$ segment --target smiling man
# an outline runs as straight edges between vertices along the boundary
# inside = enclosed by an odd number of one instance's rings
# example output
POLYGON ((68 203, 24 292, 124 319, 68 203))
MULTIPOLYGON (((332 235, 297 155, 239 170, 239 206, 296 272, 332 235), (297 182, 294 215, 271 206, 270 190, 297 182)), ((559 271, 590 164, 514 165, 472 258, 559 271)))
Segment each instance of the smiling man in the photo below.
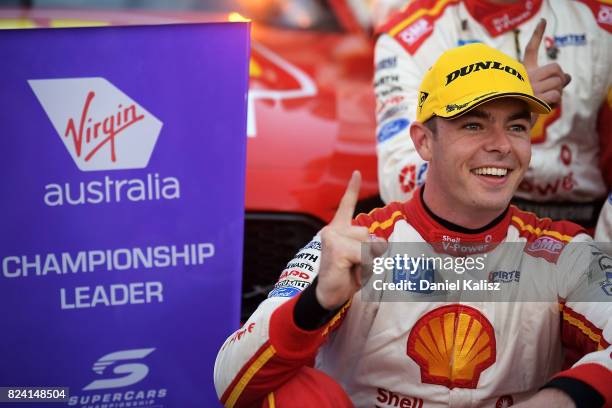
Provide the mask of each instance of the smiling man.
MULTIPOLYGON (((409 131, 419 155, 430 164, 427 182, 408 203, 394 203, 352 219, 361 183, 359 173, 354 173, 332 222, 295 256, 302 266, 285 270, 275 288, 237 335, 230 336, 219 353, 215 368, 215 383, 220 400, 228 407, 496 407, 599 407, 612 405, 612 308, 605 256, 578 225, 539 218, 508 205, 529 165, 531 151, 529 134, 533 114, 550 112, 550 106, 534 96, 524 65, 483 44, 472 44, 446 51, 428 71, 420 87, 416 120, 409 131), (479 282, 495 282, 511 293, 536 293, 529 301, 487 302, 487 298, 469 298, 462 289, 441 301, 411 286, 415 277, 437 283, 444 271, 424 267, 405 275, 404 302, 386 301, 387 292, 369 297, 370 281, 363 267, 370 256, 379 257, 386 250, 384 242, 389 242, 388 260, 396 243, 428 243, 438 254, 465 264, 475 254, 487 259, 485 267, 470 275, 479 282), (578 356, 575 364, 562 372, 564 350, 578 356), (364 259, 364 249, 371 251, 364 259)), ((398 270, 374 276, 397 285, 398 270)))
POLYGON ((506 208, 528 167, 531 155, 530 136, 531 112, 548 113, 551 109, 546 103, 534 97, 524 68, 513 59, 482 44, 475 44, 448 50, 426 74, 419 92, 419 105, 417 109, 417 120, 410 129, 411 137, 420 156, 429 163, 430 168, 428 177, 434 179, 424 191, 425 201, 434 214, 446 214, 448 221, 469 228, 480 228, 501 214, 506 208))

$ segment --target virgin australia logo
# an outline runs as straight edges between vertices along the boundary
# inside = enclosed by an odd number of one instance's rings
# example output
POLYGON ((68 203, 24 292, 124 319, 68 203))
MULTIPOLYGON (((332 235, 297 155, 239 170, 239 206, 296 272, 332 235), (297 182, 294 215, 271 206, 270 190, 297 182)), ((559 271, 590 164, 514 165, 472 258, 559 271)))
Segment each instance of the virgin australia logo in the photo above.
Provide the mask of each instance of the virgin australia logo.
POLYGON ((93 78, 73 78, 29 80, 28 82, 65 146, 78 167, 81 171, 111 170, 146 168, 163 124, 158 119, 104 78, 93 78))

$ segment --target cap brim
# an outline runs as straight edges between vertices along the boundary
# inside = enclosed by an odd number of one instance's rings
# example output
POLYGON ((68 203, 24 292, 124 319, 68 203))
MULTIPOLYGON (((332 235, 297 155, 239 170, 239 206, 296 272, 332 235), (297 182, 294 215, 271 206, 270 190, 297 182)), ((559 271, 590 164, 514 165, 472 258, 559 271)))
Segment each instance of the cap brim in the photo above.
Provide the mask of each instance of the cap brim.
POLYGON ((505 98, 514 98, 522 100, 528 104, 530 112, 544 114, 550 113, 552 109, 546 102, 538 98, 528 94, 512 92, 500 93, 493 93, 464 98, 464 100, 455 102, 456 108, 449 112, 448 110, 449 105, 444 109, 434 112, 435 115, 446 119, 450 119, 458 117, 473 109, 478 106, 496 99, 505 98))

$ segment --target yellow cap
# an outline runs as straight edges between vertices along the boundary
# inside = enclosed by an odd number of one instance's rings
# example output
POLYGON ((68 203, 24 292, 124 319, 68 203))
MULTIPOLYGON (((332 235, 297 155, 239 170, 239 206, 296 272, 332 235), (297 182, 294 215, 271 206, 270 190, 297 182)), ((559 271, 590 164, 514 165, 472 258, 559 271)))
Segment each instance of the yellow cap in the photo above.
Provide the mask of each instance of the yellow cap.
POLYGON ((418 99, 417 118, 418 122, 424 122, 435 115, 444 118, 453 118, 461 115, 477 106, 494 99, 505 97, 511 97, 523 100, 528 104, 531 111, 537 113, 549 113, 552 109, 546 102, 534 96, 525 68, 520 62, 495 49, 480 43, 475 43, 454 48, 444 52, 426 74, 421 84, 418 99))

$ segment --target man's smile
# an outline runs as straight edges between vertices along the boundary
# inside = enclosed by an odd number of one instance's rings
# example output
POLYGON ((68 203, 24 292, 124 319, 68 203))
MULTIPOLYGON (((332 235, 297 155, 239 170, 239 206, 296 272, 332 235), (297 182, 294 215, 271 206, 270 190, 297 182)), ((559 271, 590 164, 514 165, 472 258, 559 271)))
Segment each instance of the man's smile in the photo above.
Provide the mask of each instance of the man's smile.
POLYGON ((470 172, 483 182, 484 182, 488 185, 498 186, 504 184, 508 180, 510 175, 513 170, 511 168, 499 166, 491 165, 483 166, 471 169, 470 172))

